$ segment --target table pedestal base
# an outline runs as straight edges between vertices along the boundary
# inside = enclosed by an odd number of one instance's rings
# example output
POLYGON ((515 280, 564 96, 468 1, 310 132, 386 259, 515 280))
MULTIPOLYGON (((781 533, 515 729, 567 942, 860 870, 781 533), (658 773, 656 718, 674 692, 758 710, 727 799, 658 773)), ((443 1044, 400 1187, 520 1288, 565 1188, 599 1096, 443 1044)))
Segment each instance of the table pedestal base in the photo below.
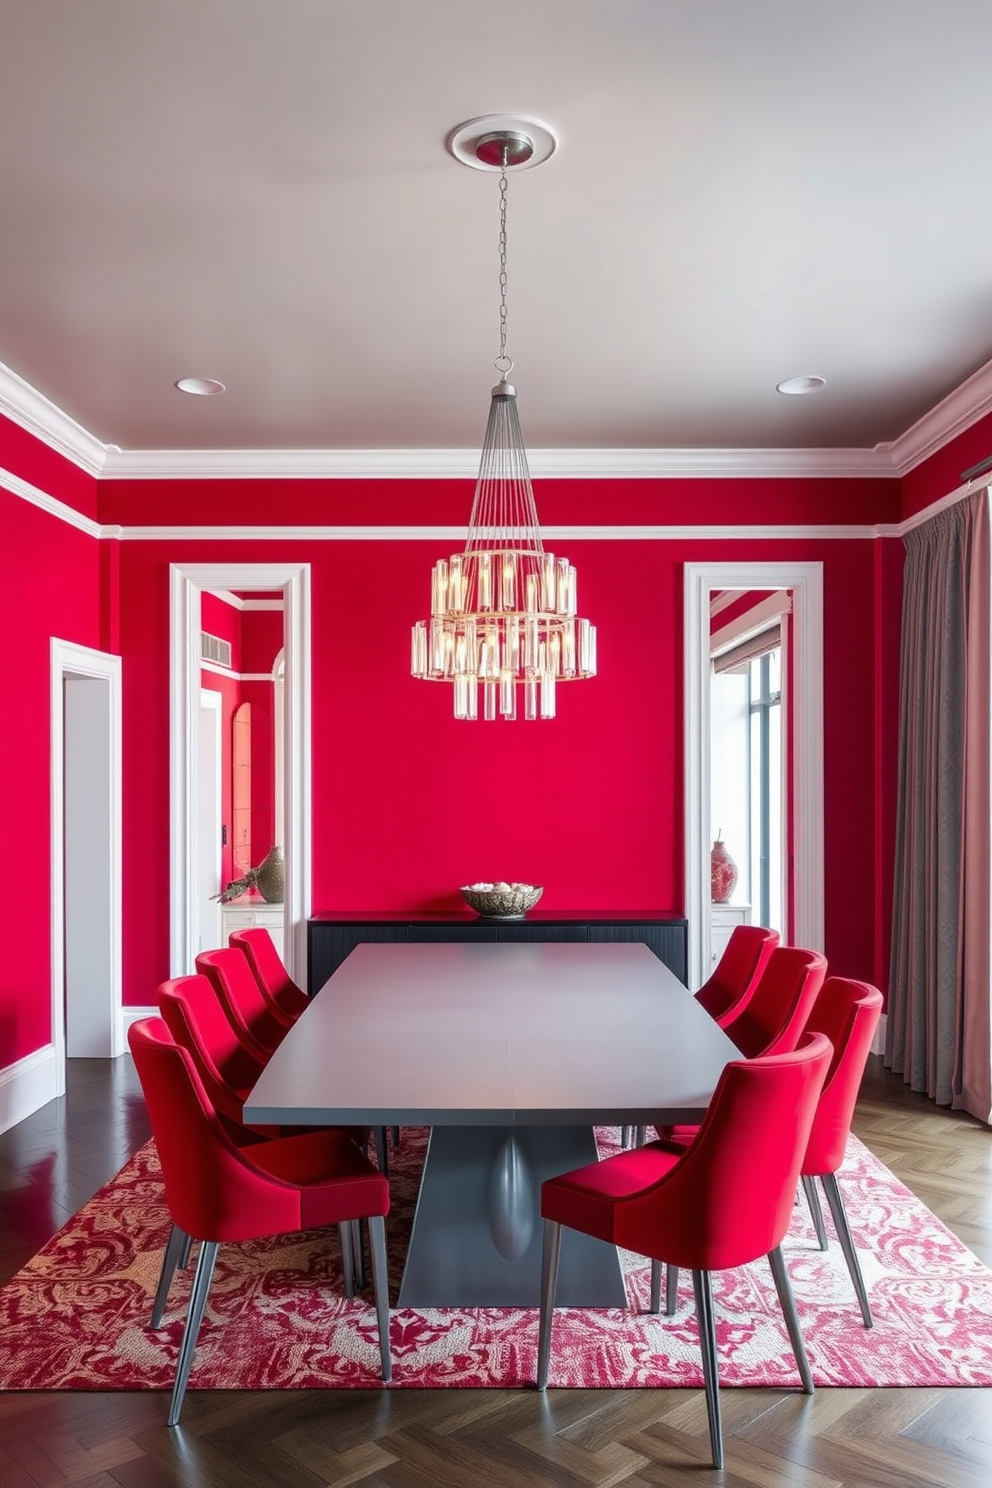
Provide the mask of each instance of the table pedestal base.
MULTIPOLYGON (((595 1137, 592 1128, 539 1126, 479 1127, 436 1126, 432 1129, 398 1301, 398 1307, 538 1307, 540 1298, 543 1222, 540 1216, 540 1185, 547 1178, 597 1160, 595 1137)), ((626 1308, 627 1301, 616 1247, 566 1229, 563 1234, 556 1302, 558 1306, 626 1308)))

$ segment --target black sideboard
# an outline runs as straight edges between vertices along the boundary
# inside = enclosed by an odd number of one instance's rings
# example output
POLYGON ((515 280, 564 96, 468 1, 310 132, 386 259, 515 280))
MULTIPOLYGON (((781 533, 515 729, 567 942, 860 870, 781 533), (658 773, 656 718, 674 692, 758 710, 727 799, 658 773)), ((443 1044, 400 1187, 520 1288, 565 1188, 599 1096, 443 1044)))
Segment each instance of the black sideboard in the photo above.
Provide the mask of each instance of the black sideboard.
POLYGON ((687 978, 687 920, 666 912, 559 912, 535 909, 519 920, 488 920, 471 911, 386 913, 329 912, 315 915, 308 921, 308 992, 315 993, 359 943, 464 942, 642 942, 686 984, 687 978))

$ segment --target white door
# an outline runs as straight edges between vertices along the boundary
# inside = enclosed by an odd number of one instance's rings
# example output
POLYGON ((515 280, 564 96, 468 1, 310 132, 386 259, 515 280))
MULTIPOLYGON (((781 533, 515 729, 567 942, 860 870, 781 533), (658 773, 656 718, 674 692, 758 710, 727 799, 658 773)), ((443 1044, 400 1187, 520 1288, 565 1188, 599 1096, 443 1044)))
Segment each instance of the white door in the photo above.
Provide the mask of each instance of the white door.
POLYGON ((109 680, 97 677, 65 676, 63 699, 64 758, 64 950, 66 1049, 67 1057, 109 1057, 113 1056, 114 998, 113 848, 112 835, 112 718, 109 680))
POLYGON ((213 950, 222 946, 220 904, 214 897, 221 891, 222 843, 222 717, 220 693, 202 688, 200 693, 199 764, 199 939, 198 950, 213 950))

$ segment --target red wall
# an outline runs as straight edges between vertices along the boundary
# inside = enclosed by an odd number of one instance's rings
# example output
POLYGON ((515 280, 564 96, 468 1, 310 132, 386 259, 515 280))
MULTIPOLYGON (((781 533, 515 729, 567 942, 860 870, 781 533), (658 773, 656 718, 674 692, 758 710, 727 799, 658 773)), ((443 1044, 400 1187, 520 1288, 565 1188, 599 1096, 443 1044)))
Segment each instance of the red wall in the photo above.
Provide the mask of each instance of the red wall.
POLYGON ((0 722, 0 904, 4 905, 9 922, 0 963, 0 1069, 47 1043, 50 1038, 50 797, 50 637, 101 648, 100 559, 98 541, 0 487, 0 633, 4 638, 7 673, 4 708, 0 722))
MULTIPOLYGON (((169 563, 295 560, 312 564, 314 883, 316 908, 406 908, 459 903, 458 884, 495 875, 543 881, 548 908, 682 909, 682 566, 687 560, 818 560, 824 563, 826 640, 825 690, 827 951, 835 970, 885 980, 891 886, 901 542, 859 540, 573 541, 551 544, 578 567, 580 610, 600 628, 600 677, 561 688, 556 724, 463 724, 452 720, 450 689, 409 678, 409 626, 427 612, 431 563, 450 548, 430 542, 198 541, 99 542, 0 490, 0 614, 17 653, 18 727, 0 729, 0 800, 6 850, 0 857, 0 893, 19 906, 19 931, 0 969, 0 1068, 49 1040, 49 636, 122 652, 124 663, 124 993, 127 1004, 147 1005, 168 969, 169 749, 169 563)), ((1 425, 0 463, 100 521, 185 523, 279 522, 465 524, 472 482, 104 482, 100 487, 18 430, 1 425)), ((895 521, 900 513, 897 481, 541 481, 537 494, 543 524, 827 524, 895 521)))
MULTIPOLYGON (((409 626, 427 610, 431 564, 447 547, 427 542, 294 542, 238 542, 237 562, 284 559, 312 564, 314 899, 316 909, 403 909, 459 905, 459 884, 493 876, 543 882, 548 909, 681 909, 683 901, 682 715, 682 565, 687 561, 755 558, 753 542, 572 541, 558 546, 579 568, 579 609, 599 626, 599 677, 561 687, 555 724, 457 723, 451 716, 451 689, 409 677, 409 626)), ((838 971, 869 976, 879 962, 876 892, 875 791, 888 790, 895 774, 888 762, 881 785, 876 775, 875 543, 864 540, 762 542, 763 560, 819 560, 825 564, 826 676, 827 950, 838 971)), ((186 541, 124 543, 121 549, 121 622, 125 660, 142 678, 125 710, 126 824, 144 801, 160 801, 148 825, 157 859, 167 861, 167 779, 168 689, 165 636, 168 563, 230 561, 232 545, 186 541)), ((146 1004, 167 972, 168 910, 163 900, 154 935, 148 935, 147 897, 142 915, 125 903, 127 1000, 146 1004)))

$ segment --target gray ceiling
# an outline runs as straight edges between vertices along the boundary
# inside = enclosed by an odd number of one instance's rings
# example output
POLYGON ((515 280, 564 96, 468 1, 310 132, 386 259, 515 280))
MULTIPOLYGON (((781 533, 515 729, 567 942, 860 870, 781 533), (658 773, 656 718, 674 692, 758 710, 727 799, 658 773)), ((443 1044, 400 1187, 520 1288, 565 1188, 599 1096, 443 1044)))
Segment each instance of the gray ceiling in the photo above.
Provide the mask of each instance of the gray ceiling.
POLYGON ((532 448, 867 447, 896 438, 992 355, 992 119, 988 83, 992 20, 991 0, 503 0, 499 6, 465 0, 2 0, 0 14, 0 361, 103 441, 129 449, 444 449, 480 444, 497 348, 498 177, 457 164, 444 144, 451 128, 477 114, 508 113, 542 119, 559 137, 552 160, 509 180, 509 337, 525 437, 532 448), (776 394, 779 379, 809 372, 826 377, 826 391, 804 399, 776 394), (184 375, 219 378, 229 390, 219 399, 184 397, 171 386, 184 375))

